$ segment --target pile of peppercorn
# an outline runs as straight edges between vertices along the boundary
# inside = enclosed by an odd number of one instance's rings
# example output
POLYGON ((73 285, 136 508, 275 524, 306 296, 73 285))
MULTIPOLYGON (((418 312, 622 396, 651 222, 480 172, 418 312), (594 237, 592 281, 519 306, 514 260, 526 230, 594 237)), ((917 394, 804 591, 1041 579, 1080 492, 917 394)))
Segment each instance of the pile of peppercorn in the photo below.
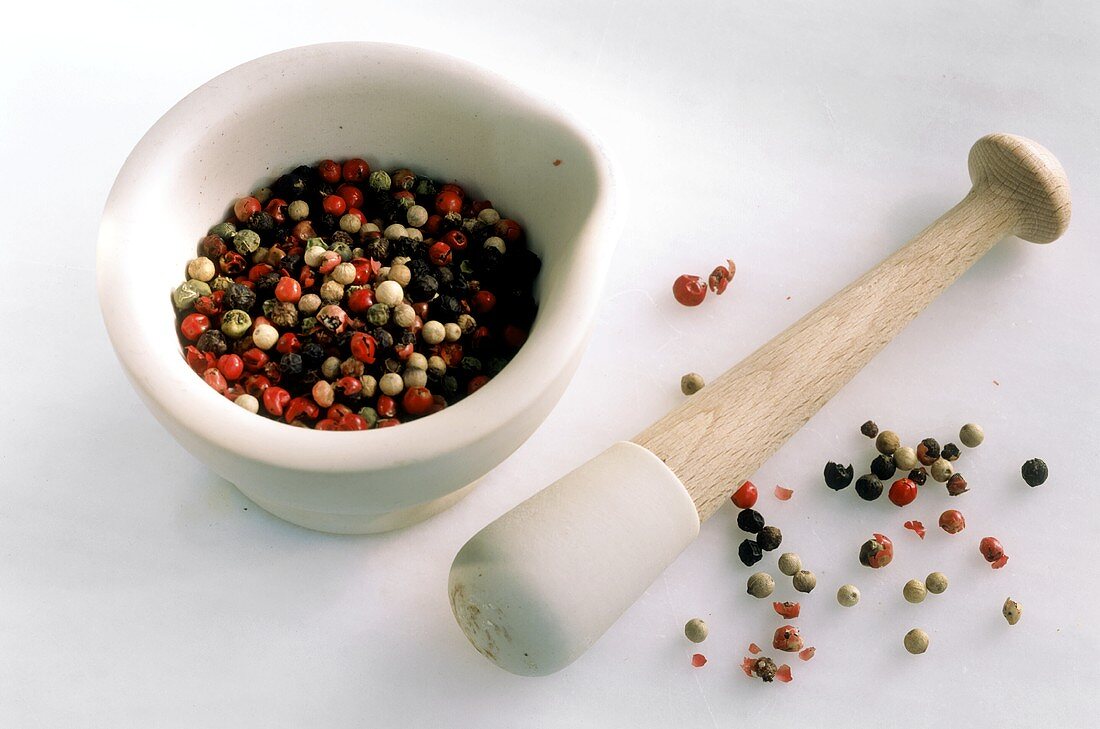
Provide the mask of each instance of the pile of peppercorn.
POLYGON ((488 200, 472 200, 459 185, 441 183, 406 169, 373 171, 364 159, 297 167, 270 185, 236 201, 230 219, 213 226, 199 244, 199 255, 187 265, 187 280, 172 293, 185 360, 211 387, 245 409, 295 425, 326 430, 361 430, 395 425, 412 418, 434 413, 476 391, 507 364, 524 342, 538 307, 531 292, 542 262, 527 246, 519 223, 501 216, 488 200))

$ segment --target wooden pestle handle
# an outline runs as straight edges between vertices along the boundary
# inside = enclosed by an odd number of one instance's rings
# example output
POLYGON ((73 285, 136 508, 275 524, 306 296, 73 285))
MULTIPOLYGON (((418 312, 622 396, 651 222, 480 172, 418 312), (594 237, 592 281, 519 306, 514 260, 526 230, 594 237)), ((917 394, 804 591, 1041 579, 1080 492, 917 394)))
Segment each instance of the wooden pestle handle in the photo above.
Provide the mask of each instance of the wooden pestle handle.
POLYGON ((969 154, 969 168, 973 187, 963 200, 896 252, 635 437, 633 441, 654 453, 678 476, 692 498, 701 520, 708 518, 741 484, 930 302, 1000 240, 1011 234, 1038 243, 1051 242, 1063 233, 1070 219, 1069 187, 1060 164, 1045 148, 1030 140, 1007 134, 991 134, 977 141, 969 154))

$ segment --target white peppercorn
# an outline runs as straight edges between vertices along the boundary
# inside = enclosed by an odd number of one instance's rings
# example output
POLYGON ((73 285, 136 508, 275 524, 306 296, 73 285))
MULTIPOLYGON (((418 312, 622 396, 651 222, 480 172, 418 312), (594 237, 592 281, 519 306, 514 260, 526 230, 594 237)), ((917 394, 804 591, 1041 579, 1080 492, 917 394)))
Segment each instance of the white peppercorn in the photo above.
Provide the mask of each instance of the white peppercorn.
POLYGON ((784 553, 779 558, 778 563, 778 567, 781 573, 787 576, 793 576, 802 569, 802 564, 799 555, 795 553, 784 553))
POLYGON ((335 391, 331 384, 325 380, 318 380, 313 386, 311 390, 311 394, 317 405, 323 408, 327 408, 333 405, 335 398, 335 391))
POLYGON ((330 356, 323 361, 321 365, 321 372, 323 376, 330 379, 335 378, 339 375, 341 360, 334 356, 330 356))
POLYGON ((429 217, 428 211, 422 205, 412 205, 406 212, 406 218, 409 225, 415 228, 418 228, 426 224, 429 217))
POLYGON ((254 414, 259 413, 259 402, 257 398, 249 394, 245 393, 236 397, 233 402, 247 411, 254 414))
POLYGON ((896 432, 887 430, 880 432, 876 439, 876 447, 879 452, 884 455, 891 455, 897 450, 900 445, 900 439, 896 432))
POLYGON ((945 574, 937 571, 929 574, 926 578, 925 582, 925 586, 928 592, 934 594, 941 594, 946 591, 948 584, 948 580, 945 574))
POLYGON ((457 342, 461 337, 462 333, 461 329, 457 323, 447 322, 449 323, 444 324, 444 333, 445 331, 444 339, 448 342, 457 342))
POLYGON ((930 474, 935 481, 943 483, 949 480, 954 473, 954 468, 951 462, 943 458, 939 458, 931 464, 929 469, 930 474))
POLYGON ((404 303, 400 303, 394 308, 392 316, 394 323, 401 328, 409 328, 415 323, 416 315, 415 311, 412 306, 404 303))
POLYGON ((705 382, 702 376, 694 372, 690 372, 682 376, 680 383, 682 393, 689 396, 694 394, 700 390, 705 386, 705 382))
POLYGON ((339 218, 339 226, 341 230, 350 234, 354 234, 359 232, 362 226, 362 222, 358 215, 347 213, 339 218))
POLYGON ((857 604, 860 599, 860 592, 858 588, 850 584, 845 584, 838 589, 837 596, 837 600, 840 605, 846 607, 851 607, 857 604))
POLYGON ((758 598, 765 598, 773 593, 775 585, 774 580, 770 574, 763 572, 757 572, 749 577, 747 583, 747 591, 749 595, 758 598))
POLYGON ((356 270, 353 264, 347 262, 338 264, 330 273, 332 280, 344 286, 350 285, 354 282, 356 275, 356 270))
POLYGON ((407 368, 423 370, 427 371, 428 362, 427 357, 423 354, 419 352, 413 352, 408 358, 405 363, 407 368))
POLYGON ((309 204, 302 200, 295 200, 288 205, 287 212, 289 217, 295 221, 302 221, 309 217, 309 204))
POLYGON ((487 225, 496 225, 500 219, 499 213, 494 208, 486 208, 479 212, 477 217, 478 221, 487 225))
POLYGON ((1002 606, 1002 613, 1009 625, 1014 625, 1018 623, 1022 615, 1022 607, 1018 602, 1008 597, 1002 606))
POLYGON ((445 328, 443 324, 436 320, 431 320, 425 323, 421 331, 421 335, 425 343, 429 345, 433 345, 441 343, 445 337, 445 328))
POLYGON ((413 241, 422 242, 424 239, 423 234, 420 229, 414 228, 407 228, 406 233, 408 238, 413 241))
POLYGON ((404 295, 402 285, 394 281, 387 280, 379 283, 375 290, 375 297, 377 302, 387 306, 392 307, 402 302, 404 295))
POLYGON ((905 583, 903 587, 903 595, 906 601, 914 604, 922 602, 926 598, 927 590, 925 584, 919 580, 913 579, 905 583))
POLYGON ((405 265, 401 263, 391 263, 387 275, 387 279, 395 282, 404 287, 410 283, 412 276, 411 270, 405 265))
POLYGON ((376 391, 378 384, 377 379, 370 375, 364 375, 360 377, 360 382, 362 386, 361 394, 365 397, 373 397, 376 391))
POLYGON ((187 266, 187 274, 188 278, 206 282, 212 281, 216 274, 216 269, 212 260, 204 256, 192 259, 187 266))
POLYGON ((460 314, 457 319, 457 322, 463 334, 468 334, 476 328, 477 324, 476 319, 472 316, 468 314, 460 314))
POLYGON ((964 446, 971 448, 978 447, 984 440, 984 432, 980 425, 969 423, 963 426, 960 430, 959 437, 964 446))
POLYGON ((396 240, 406 236, 406 227, 398 223, 393 223, 385 228, 382 236, 388 240, 396 240))
POLYGON ((392 397, 397 395, 403 390, 404 384, 401 376, 394 372, 390 372, 382 375, 378 382, 378 387, 384 395, 392 397))
POLYGON ((307 247, 303 255, 303 259, 306 264, 312 267, 317 267, 323 262, 327 249, 322 246, 317 245, 313 246, 307 247))
POLYGON ((896 467, 904 471, 908 471, 917 467, 918 461, 915 450, 907 446, 900 446, 893 452, 893 461, 896 467))
POLYGON ((268 350, 276 344, 279 337, 278 331, 273 327, 267 324, 260 324, 253 328, 252 336, 253 344, 258 348, 262 350, 268 350))
POLYGON ((409 389, 419 387, 425 387, 427 383, 427 373, 425 369, 407 367, 402 376, 404 387, 409 389))
POLYGON ((438 377, 443 376, 446 372, 447 368, 445 360, 441 357, 437 355, 433 355, 427 359, 427 369, 428 373, 438 377))
POLYGON ((298 308, 303 314, 310 315, 316 313, 322 305, 322 299, 316 294, 310 293, 302 296, 298 302, 298 308))
POLYGON ((687 638, 694 643, 702 643, 707 637, 709 632, 707 624, 701 619, 697 618, 693 618, 686 623, 684 631, 687 638))
POLYGON ((914 628, 907 632, 903 641, 905 647, 908 652, 915 655, 922 654, 927 650, 929 643, 929 637, 926 632, 918 628, 914 628))
POLYGON ((326 303, 338 303, 344 297, 344 286, 335 280, 331 280, 324 283, 320 288, 319 292, 321 300, 326 303))
POLYGON ((793 577, 793 585, 795 590, 805 593, 810 593, 816 586, 817 582, 816 577, 813 572, 803 569, 795 573, 793 577))
POLYGON ((506 251, 506 245, 503 239, 497 236, 493 236, 485 239, 483 246, 487 249, 491 248, 496 249, 499 253, 504 254, 506 251))

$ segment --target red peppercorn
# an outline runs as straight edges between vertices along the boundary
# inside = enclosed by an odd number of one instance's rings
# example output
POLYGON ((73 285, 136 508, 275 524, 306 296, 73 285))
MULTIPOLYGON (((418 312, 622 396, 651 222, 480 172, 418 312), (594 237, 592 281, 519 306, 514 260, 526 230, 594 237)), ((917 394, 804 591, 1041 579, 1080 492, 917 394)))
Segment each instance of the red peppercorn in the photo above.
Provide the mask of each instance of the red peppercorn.
POLYGON ((227 251, 218 259, 218 265, 221 272, 225 275, 231 277, 235 276, 242 272, 247 265, 246 261, 242 255, 234 251, 227 251))
POLYGON ((361 332, 356 332, 351 336, 350 349, 353 357, 358 360, 367 364, 374 363, 376 354, 376 341, 372 335, 361 332))
POLYGON ((298 281, 288 276, 283 276, 279 280, 275 288, 275 296, 279 301, 293 303, 297 303, 300 299, 302 295, 302 287, 298 281))
POLYGON ((271 198, 264 208, 264 211, 270 215, 276 224, 281 224, 286 222, 287 216, 288 203, 284 200, 279 198, 271 198))
POLYGON ((318 418, 320 410, 317 404, 308 396, 301 396, 291 399, 286 407, 284 415, 286 422, 290 423, 304 416, 309 419, 314 420, 318 418))
POLYGON ((316 279, 312 270, 309 266, 303 266, 299 274, 298 279, 303 290, 310 289, 314 287, 316 279))
POLYGON ((362 389, 362 382, 358 377, 346 376, 337 380, 333 385, 334 389, 341 392, 347 396, 358 394, 362 389))
POLYGON ((292 229, 292 235, 298 242, 303 242, 312 238, 317 237, 316 231, 313 227, 311 222, 307 220, 304 220, 297 223, 292 229))
POLYGON ((496 303, 496 298, 494 294, 487 290, 481 290, 475 294, 473 303, 476 310, 480 313, 486 313, 492 310, 496 303))
POLYGON ((734 493, 731 498, 732 502, 740 509, 745 509, 752 508, 758 500, 758 491, 755 485, 749 481, 745 481, 734 493))
POLYGON ((213 353, 200 351, 195 346, 189 345, 185 349, 185 358, 187 363, 196 374, 201 374, 211 367, 215 366, 215 359, 213 353))
MULTIPOLYGON (((199 297, 194 303, 194 307, 197 312, 208 317, 214 317, 221 313, 219 298, 217 298, 212 294, 199 297)), ((224 293, 222 292, 214 292, 217 293, 224 293)))
POLYGON ((347 405, 341 403, 337 403, 328 408, 326 414, 326 418, 336 422, 340 420, 346 415, 353 412, 347 405))
POLYGON ((269 363, 270 359, 266 352, 255 347, 251 347, 242 354, 243 367, 250 372, 259 372, 269 363))
POLYGON ((280 418, 291 399, 291 395, 286 389, 276 386, 269 386, 263 391, 262 400, 265 410, 271 415, 280 418))
POLYGON ((191 341, 196 341, 210 326, 210 319, 205 315, 198 313, 193 313, 186 316, 182 321, 180 325, 181 334, 187 339, 191 341))
POLYGON ((800 603, 787 601, 785 602, 773 602, 773 608, 778 615, 784 618, 789 619, 799 618, 800 612, 800 603))
POLYGON ((381 428, 392 427, 401 424, 401 421, 395 418, 386 418, 380 420, 376 422, 375 427, 376 429, 381 428))
POLYGON ((323 201, 323 207, 324 211, 330 214, 338 216, 343 214, 346 210, 347 206, 345 199, 336 194, 326 196, 323 201))
POLYGON ((684 274, 677 278, 673 285, 673 293, 676 300, 684 306, 696 306, 702 303, 705 298, 707 291, 707 285, 697 276, 684 274))
POLYGON ((434 400, 430 391, 425 387, 413 387, 406 390, 402 400, 402 404, 405 411, 412 415, 422 415, 428 412, 434 404, 434 400))
POLYGON ((527 339, 528 333, 526 330, 514 325, 505 325, 503 332, 503 338, 506 344, 513 348, 517 349, 523 345, 527 339))
POLYGON ((472 201, 470 208, 472 215, 471 217, 475 217, 482 211, 493 207, 492 202, 488 200, 472 201))
POLYGON ((457 194, 450 190, 444 190, 437 195, 435 201, 436 211, 441 215, 445 215, 449 213, 457 213, 461 211, 462 205, 462 198, 457 194))
POLYGON ((437 235, 442 224, 443 218, 441 215, 435 214, 429 215, 429 217, 424 227, 425 232, 430 236, 434 236, 437 235))
POLYGON ((239 198, 234 205, 234 214, 239 222, 247 222, 251 216, 262 209, 262 205, 257 198, 250 196, 239 198))
POLYGON ((718 266, 713 270, 708 279, 709 289, 717 295, 721 295, 726 289, 736 270, 736 268, 732 260, 727 259, 728 267, 724 266, 718 266))
POLYGON ((350 205, 349 202, 349 207, 346 214, 355 215, 359 220, 361 225, 364 225, 368 222, 366 216, 359 207, 350 205))
POLYGON ((374 275, 377 274, 381 267, 379 262, 368 259, 359 258, 351 260, 356 272, 352 285, 362 286, 370 282, 374 275))
POLYGON ((692 661, 692 666, 697 668, 705 665, 707 661, 706 657, 702 654, 696 653, 692 655, 691 663, 692 661))
POLYGON ((523 237, 523 231, 521 227, 515 220, 509 219, 502 219, 496 224, 494 229, 497 235, 506 241, 512 243, 520 241, 523 237))
POLYGON ((246 378, 244 382, 245 391, 255 397, 262 397, 263 393, 271 386, 270 380, 265 376, 261 374, 254 374, 246 378))
POLYGON ((244 388, 237 384, 232 384, 226 389, 225 393, 223 393, 226 398, 232 401, 236 400, 236 398, 245 393, 244 388))
POLYGON ((428 256, 432 263, 438 266, 445 266, 450 264, 452 257, 450 246, 441 241, 431 245, 428 252, 428 256))
POLYGON ((339 424, 335 419, 327 418, 318 421, 314 427, 315 430, 326 431, 331 431, 340 430, 339 424))
POLYGON ((415 351, 413 343, 409 343, 404 345, 398 345, 393 348, 395 353, 401 361, 407 360, 415 351))
POLYGON ((227 247, 224 241, 217 235, 210 234, 204 237, 200 244, 203 255, 213 260, 219 258, 227 251, 227 247))
POLYGON ((275 348, 279 353, 284 354, 299 353, 302 347, 301 343, 297 335, 292 332, 286 332, 280 336, 276 343, 275 348))
POLYGON ((208 368, 202 375, 207 384, 217 391, 220 394, 225 392, 228 386, 226 379, 216 367, 208 368))
POLYGON ((366 312, 375 302, 372 288, 367 287, 354 290, 348 297, 348 307, 352 312, 361 313, 366 312))
POLYGON ((773 638, 773 647, 787 652, 796 652, 801 650, 804 646, 803 640, 801 636, 798 628, 792 625, 785 625, 776 629, 773 638))
POLYGON ((342 417, 339 422, 340 430, 349 431, 359 431, 369 429, 369 423, 361 416, 355 413, 349 412, 342 417))
POLYGON ((326 159, 319 163, 317 168, 319 177, 326 183, 334 184, 340 181, 342 173, 341 166, 331 159, 326 159))
POLYGON ((396 402, 390 396, 380 395, 377 400, 376 407, 375 408, 379 415, 385 418, 391 418, 395 416, 397 411, 396 402))
POLYGON ((244 374, 244 364, 242 359, 239 355, 228 353, 223 355, 218 359, 217 368, 227 381, 236 381, 244 374))
POLYGON ((997 538, 993 537, 984 537, 980 542, 979 549, 982 555, 991 565, 994 569, 999 569, 1007 563, 1008 557, 1005 555, 1003 547, 997 538))
POLYGON ((442 236, 441 240, 456 250, 465 250, 468 244, 468 238, 462 231, 456 230, 451 230, 442 236))
POLYGON ((490 379, 484 375, 478 375, 470 380, 467 387, 468 394, 473 394, 486 384, 490 379))
POLYGON ((263 277, 275 271, 271 265, 264 263, 260 263, 251 267, 248 274, 248 278, 250 282, 254 283, 258 281, 263 277))
POLYGON ((363 205, 364 199, 363 192, 356 186, 345 183, 336 188, 335 194, 344 200, 348 209, 359 208, 363 205))
POLYGON ((918 488, 916 483, 910 479, 906 478, 902 478, 897 480, 892 484, 888 493, 888 497, 891 502, 900 507, 903 507, 913 502, 917 496, 918 492, 918 488))
POLYGON ((965 528, 965 520, 963 514, 957 510, 947 510, 942 513, 939 518, 939 526, 946 532, 950 534, 955 534, 961 531, 965 528))
POLYGON ((462 345, 456 342, 448 342, 439 346, 439 355, 448 367, 455 367, 461 362, 463 355, 463 349, 462 345))
POLYGON ((358 182, 367 178, 370 174, 371 169, 369 164, 364 160, 360 158, 353 158, 344 162, 342 168, 342 174, 345 181, 350 182, 358 182))

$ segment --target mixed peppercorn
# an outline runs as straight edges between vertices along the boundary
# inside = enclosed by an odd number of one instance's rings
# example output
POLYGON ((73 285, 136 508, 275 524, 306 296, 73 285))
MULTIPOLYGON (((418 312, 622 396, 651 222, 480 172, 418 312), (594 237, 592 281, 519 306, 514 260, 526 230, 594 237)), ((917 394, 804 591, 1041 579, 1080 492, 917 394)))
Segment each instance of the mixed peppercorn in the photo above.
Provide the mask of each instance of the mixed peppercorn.
POLYGON ((360 430, 390 426, 439 411, 476 391, 505 366, 526 339, 537 308, 532 289, 542 262, 526 245, 522 226, 499 213, 488 200, 475 200, 458 185, 441 183, 407 169, 375 170, 363 158, 297 167, 266 187, 236 201, 229 219, 212 227, 199 246, 199 256, 187 264, 187 280, 172 293, 185 360, 211 387, 245 409, 295 425, 325 430, 360 430))

